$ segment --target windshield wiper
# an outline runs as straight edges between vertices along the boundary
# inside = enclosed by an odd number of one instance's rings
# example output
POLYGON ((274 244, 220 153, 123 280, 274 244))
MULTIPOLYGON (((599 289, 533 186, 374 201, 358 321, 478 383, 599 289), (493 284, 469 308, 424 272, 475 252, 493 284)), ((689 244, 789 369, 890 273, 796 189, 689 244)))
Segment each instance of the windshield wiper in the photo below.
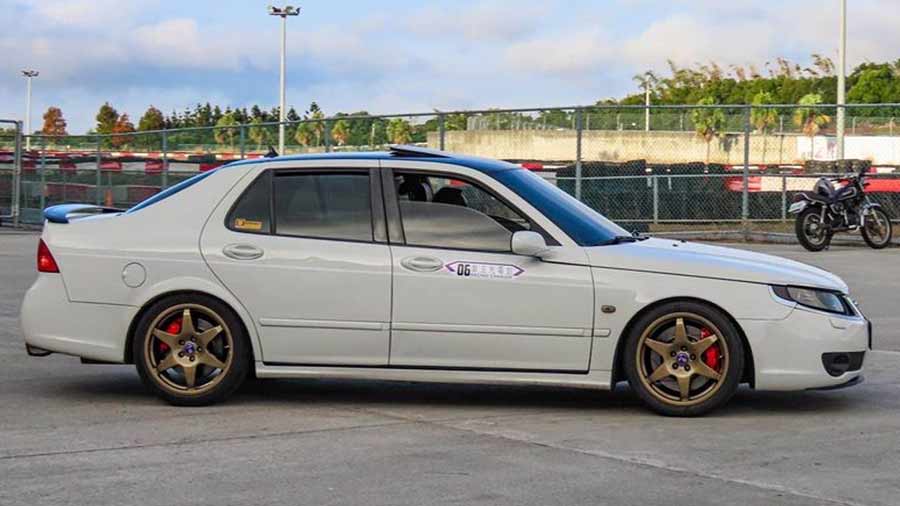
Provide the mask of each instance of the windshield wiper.
POLYGON ((610 239, 595 244, 595 246, 618 245, 616 244, 630 243, 642 241, 649 239, 650 237, 642 236, 637 232, 633 232, 632 235, 619 235, 615 236, 610 239))

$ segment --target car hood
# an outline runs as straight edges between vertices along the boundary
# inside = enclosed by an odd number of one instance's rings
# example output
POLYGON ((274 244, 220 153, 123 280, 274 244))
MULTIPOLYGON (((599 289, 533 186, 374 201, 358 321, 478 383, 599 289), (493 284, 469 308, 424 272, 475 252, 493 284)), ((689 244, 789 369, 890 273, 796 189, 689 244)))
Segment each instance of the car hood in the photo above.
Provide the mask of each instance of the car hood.
POLYGON ((737 249, 689 242, 650 238, 637 242, 586 248, 590 264, 595 267, 653 272, 767 284, 807 286, 840 291, 847 294, 848 287, 838 276, 812 266, 780 257, 737 249))

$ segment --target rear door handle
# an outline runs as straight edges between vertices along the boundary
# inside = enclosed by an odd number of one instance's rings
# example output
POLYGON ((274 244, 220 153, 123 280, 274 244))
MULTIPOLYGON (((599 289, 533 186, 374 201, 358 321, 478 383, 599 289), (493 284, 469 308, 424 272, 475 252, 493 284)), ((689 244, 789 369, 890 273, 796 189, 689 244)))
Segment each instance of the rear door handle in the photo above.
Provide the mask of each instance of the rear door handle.
POLYGON ((223 254, 228 257, 237 260, 254 260, 263 257, 264 251, 250 244, 228 244, 223 249, 223 254))
POLYGON ((432 257, 422 256, 416 256, 412 257, 407 257, 401 261, 401 265, 407 269, 420 272, 435 272, 442 268, 444 264, 441 260, 432 257))

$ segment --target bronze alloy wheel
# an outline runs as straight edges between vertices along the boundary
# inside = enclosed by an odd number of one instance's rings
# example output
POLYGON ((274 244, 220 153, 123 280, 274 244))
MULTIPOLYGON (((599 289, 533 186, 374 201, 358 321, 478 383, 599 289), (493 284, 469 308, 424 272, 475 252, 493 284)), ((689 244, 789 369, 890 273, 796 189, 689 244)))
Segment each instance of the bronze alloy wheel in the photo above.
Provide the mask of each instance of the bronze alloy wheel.
POLYGON ((150 379, 164 391, 180 396, 199 396, 213 390, 226 376, 233 364, 235 340, 224 319, 211 308, 190 302, 174 305, 159 313, 151 322, 144 336, 143 360, 150 379))
POLYGON ((707 318, 691 312, 677 312, 660 317, 648 325, 638 340, 635 359, 639 378, 648 393, 666 405, 682 407, 696 406, 712 398, 720 389, 729 370, 730 364, 729 347, 721 330, 707 318))

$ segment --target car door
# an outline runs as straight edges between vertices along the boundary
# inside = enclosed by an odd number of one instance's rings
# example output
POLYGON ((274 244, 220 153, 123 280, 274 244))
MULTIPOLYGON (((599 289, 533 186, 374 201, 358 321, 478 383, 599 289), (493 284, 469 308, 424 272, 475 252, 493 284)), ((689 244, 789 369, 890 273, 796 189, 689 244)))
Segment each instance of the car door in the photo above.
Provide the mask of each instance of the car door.
POLYGON ((386 239, 380 184, 375 162, 345 160, 333 162, 319 161, 316 165, 290 166, 265 170, 231 204, 223 203, 208 223, 201 238, 202 252, 212 270, 222 282, 245 306, 258 330, 264 361, 268 363, 322 365, 386 365, 388 361, 391 277, 391 255, 386 239))
POLYGON ((490 186, 491 179, 468 169, 468 177, 458 172, 436 172, 425 169, 397 169, 383 172, 393 260, 393 303, 390 366, 549 371, 588 371, 590 358, 593 311, 593 285, 589 266, 553 262, 512 254, 509 239, 516 230, 536 230, 556 242, 511 202, 490 186), (399 225, 403 234, 392 233, 399 225))

